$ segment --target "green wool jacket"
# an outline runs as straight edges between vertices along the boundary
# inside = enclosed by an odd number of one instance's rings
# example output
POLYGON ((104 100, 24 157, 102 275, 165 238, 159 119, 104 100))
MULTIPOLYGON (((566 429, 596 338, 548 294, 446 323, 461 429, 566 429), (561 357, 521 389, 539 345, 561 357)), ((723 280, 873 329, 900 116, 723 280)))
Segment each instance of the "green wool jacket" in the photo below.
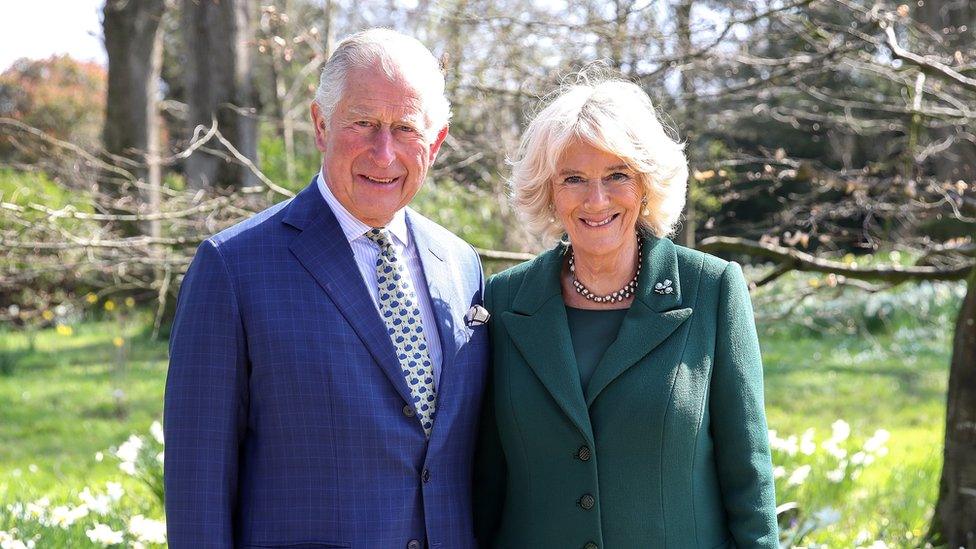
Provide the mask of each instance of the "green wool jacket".
POLYGON ((595 370, 587 388, 581 387, 559 279, 566 248, 560 246, 488 280, 485 302, 489 310, 493 359, 476 463, 475 498, 477 536, 482 546, 508 548, 653 548, 778 547, 773 478, 764 408, 761 358, 747 286, 738 265, 673 244, 669 239, 646 237, 637 294, 614 341, 595 370))

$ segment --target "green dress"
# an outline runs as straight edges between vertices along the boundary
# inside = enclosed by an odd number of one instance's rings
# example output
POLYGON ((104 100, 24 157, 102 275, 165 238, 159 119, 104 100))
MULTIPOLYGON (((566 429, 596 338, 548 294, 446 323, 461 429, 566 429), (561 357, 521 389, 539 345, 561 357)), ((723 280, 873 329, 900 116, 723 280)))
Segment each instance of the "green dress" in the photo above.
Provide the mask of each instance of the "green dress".
POLYGON ((583 384, 577 353, 581 332, 572 332, 559 281, 566 250, 560 246, 491 278, 486 285, 485 306, 490 312, 492 363, 475 466, 475 527, 481 546, 520 549, 778 547, 774 486, 763 400, 762 366, 748 288, 738 265, 656 238, 646 238, 636 295, 614 337, 583 384))
POLYGON ((616 338, 627 309, 596 310, 576 308, 567 306, 566 309, 569 329, 573 343, 573 347, 582 387, 586 387, 595 369, 604 354, 616 338))

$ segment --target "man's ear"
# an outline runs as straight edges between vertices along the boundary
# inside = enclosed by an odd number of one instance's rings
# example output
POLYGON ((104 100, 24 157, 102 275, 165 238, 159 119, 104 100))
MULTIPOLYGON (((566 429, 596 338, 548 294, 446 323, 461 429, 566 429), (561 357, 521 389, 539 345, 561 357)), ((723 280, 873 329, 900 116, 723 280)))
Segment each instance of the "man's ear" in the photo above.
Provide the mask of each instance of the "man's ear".
POLYGON ((447 136, 449 131, 449 126, 445 125, 442 129, 438 131, 435 141, 431 144, 430 149, 430 162, 433 163, 440 148, 440 147, 447 136))
POLYGON ((312 101, 310 107, 310 113, 314 131, 314 138, 317 149, 322 152, 325 152, 326 148, 327 126, 327 122, 324 117, 320 106, 316 101, 312 101))

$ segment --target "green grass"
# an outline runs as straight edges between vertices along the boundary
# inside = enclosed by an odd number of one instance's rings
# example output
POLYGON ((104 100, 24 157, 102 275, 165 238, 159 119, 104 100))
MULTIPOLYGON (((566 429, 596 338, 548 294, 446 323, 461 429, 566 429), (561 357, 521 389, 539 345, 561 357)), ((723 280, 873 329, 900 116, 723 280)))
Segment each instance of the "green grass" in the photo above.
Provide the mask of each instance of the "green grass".
POLYGON ((28 350, 28 337, 22 333, 0 333, 0 352, 18 355, 11 374, 0 377, 0 449, 0 502, 16 501, 42 494, 57 500, 71 495, 90 485, 102 485, 109 480, 121 480, 117 461, 107 457, 100 463, 94 459, 98 451, 108 457, 108 450, 124 441, 133 432, 145 433, 151 423, 160 416, 166 365, 166 342, 152 341, 140 334, 141 325, 124 327, 113 321, 74 325, 73 336, 58 335, 53 328, 36 333, 33 351, 28 350), (126 340, 122 348, 115 347, 113 339, 120 336, 126 340), (116 390, 122 390, 121 401, 116 400, 116 390))
MULTIPOLYGON (((866 546, 878 538, 893 547, 914 547, 927 530, 936 497, 941 463, 950 341, 947 335, 928 341, 913 354, 904 355, 903 343, 891 335, 869 338, 810 337, 806 339, 780 336, 763 338, 768 423, 781 437, 791 434, 799 435, 809 428, 816 428, 818 441, 830 436, 832 422, 842 418, 851 425, 852 437, 863 441, 879 429, 889 430, 888 454, 867 467, 845 496, 829 504, 842 516, 839 521, 808 536, 804 541, 834 547, 866 546)), ((822 500, 815 491, 831 488, 829 483, 810 479, 812 493, 805 492, 806 500, 822 500)))
MULTIPOLYGON (((768 426, 784 438, 814 427, 818 444, 831 435, 831 424, 841 418, 851 425, 850 443, 855 448, 879 429, 889 430, 888 454, 866 467, 859 478, 843 485, 831 485, 816 468, 802 487, 781 492, 794 495, 806 515, 828 506, 840 513, 838 522, 815 530, 801 541, 806 546, 853 547, 883 540, 891 547, 914 547, 926 530, 936 496, 941 460, 945 397, 955 294, 943 292, 942 305, 930 303, 924 317, 899 316, 871 329, 849 334, 846 321, 839 330, 812 330, 778 322, 763 322, 760 328, 765 367, 768 426)), ((0 531, 12 525, 3 521, 6 505, 47 496, 54 502, 76 501, 83 487, 102 488, 108 480, 125 482, 129 507, 149 516, 162 516, 148 491, 118 469, 118 461, 109 453, 133 433, 144 434, 161 413, 166 366, 166 342, 148 339, 145 316, 133 315, 126 325, 115 319, 76 321, 71 335, 58 334, 53 328, 37 331, 32 339, 22 332, 0 331, 0 360, 10 371, 0 370, 0 523, 0 531), (113 344, 113 339, 122 336, 126 344, 120 349, 113 344), (114 395, 120 388, 124 395, 121 408, 114 395), (104 452, 104 461, 96 462, 95 453, 104 452)), ((49 544, 87 542, 83 527, 77 525, 51 539, 38 529, 37 538, 49 544)), ((840 299, 854 300, 839 311, 840 318, 859 318, 863 310, 874 311, 849 296, 840 299)), ((777 464, 793 470, 800 463, 791 458, 777 464)), ((823 310, 823 302, 810 305, 823 310)))

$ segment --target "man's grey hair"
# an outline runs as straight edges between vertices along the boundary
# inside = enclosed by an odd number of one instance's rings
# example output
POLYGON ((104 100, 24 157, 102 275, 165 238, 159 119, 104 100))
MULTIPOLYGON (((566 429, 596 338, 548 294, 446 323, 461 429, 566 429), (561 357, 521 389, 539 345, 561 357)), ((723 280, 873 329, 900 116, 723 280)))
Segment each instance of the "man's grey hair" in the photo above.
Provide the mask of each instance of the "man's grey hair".
POLYGON ((373 28, 353 34, 340 42, 323 68, 315 98, 326 121, 330 121, 344 92, 347 76, 351 70, 370 67, 380 67, 388 77, 404 77, 421 93, 428 126, 424 130, 429 139, 447 125, 451 115, 450 103, 445 94, 444 76, 437 60, 429 50, 418 40, 387 28, 373 28))

